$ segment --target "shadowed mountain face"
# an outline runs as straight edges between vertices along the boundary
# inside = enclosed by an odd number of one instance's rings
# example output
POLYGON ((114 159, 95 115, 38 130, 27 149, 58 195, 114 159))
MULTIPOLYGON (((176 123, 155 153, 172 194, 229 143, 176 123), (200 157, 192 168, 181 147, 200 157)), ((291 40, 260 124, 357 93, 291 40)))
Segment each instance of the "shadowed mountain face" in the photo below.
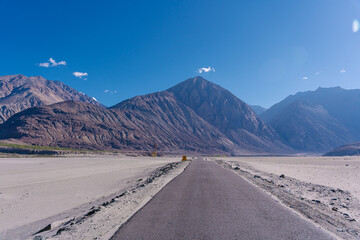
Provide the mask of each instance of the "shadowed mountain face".
POLYGON ((49 81, 39 76, 33 77, 27 77, 23 75, 9 75, 0 77, 0 123, 5 121, 11 116, 16 113, 31 107, 47 105, 59 102, 70 100, 85 102, 100 105, 97 101, 84 94, 79 92, 63 83, 56 81, 49 81))
POLYGON ((323 155, 326 156, 360 156, 360 143, 352 143, 354 144, 345 145, 334 149, 330 151, 323 155))
POLYGON ((120 103, 108 109, 90 104, 72 101, 59 103, 48 106, 31 108, 14 115, 0 126, 0 139, 11 139, 32 144, 56 146, 70 148, 83 148, 105 150, 117 149, 138 150, 148 151, 153 149, 154 144, 158 145, 161 151, 216 153, 225 153, 238 154, 279 152, 290 149, 281 143, 275 132, 261 121, 250 107, 226 90, 202 78, 197 77, 188 80, 166 91, 135 97, 120 103))
POLYGON ((282 144, 279 137, 275 131, 264 124, 264 123, 248 105, 227 90, 215 84, 208 81, 201 77, 196 77, 187 80, 167 90, 168 92, 172 92, 176 98, 178 100, 195 111, 201 117, 221 132, 241 148, 256 152, 278 152, 288 148, 282 144))
POLYGON ((294 148, 302 151, 323 152, 328 151, 335 147, 360 140, 360 90, 347 90, 338 87, 334 88, 320 88, 315 91, 302 92, 288 97, 280 103, 276 104, 260 116, 267 123, 275 129, 288 144, 294 148))

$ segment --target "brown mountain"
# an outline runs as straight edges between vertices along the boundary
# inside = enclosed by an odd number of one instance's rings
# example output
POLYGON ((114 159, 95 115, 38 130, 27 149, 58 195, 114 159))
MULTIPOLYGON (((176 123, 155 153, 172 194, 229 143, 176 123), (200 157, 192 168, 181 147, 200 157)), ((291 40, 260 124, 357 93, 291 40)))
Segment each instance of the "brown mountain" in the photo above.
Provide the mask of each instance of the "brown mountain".
POLYGON ((282 144, 274 131, 266 126, 257 116, 249 106, 226 90, 200 77, 195 77, 177 85, 165 91, 135 97, 120 103, 108 109, 90 104, 72 101, 59 103, 48 106, 36 107, 17 113, 0 126, 0 139, 13 140, 31 144, 63 147, 70 148, 83 148, 105 150, 117 149, 150 151, 156 143, 161 151, 244 154, 253 153, 272 153, 290 150, 282 144))
POLYGON ((97 101, 86 95, 77 91, 61 82, 47 80, 40 76, 32 77, 27 77, 23 75, 9 75, 5 76, 0 76, 0 123, 3 122, 11 116, 16 113, 31 107, 47 105, 69 100, 78 101, 100 105, 97 101))
POLYGON ((172 92, 176 98, 178 100, 192 109, 201 117, 221 132, 233 142, 241 149, 258 153, 290 151, 290 149, 281 142, 280 138, 274 130, 266 125, 246 103, 239 99, 229 91, 220 86, 208 81, 198 75, 197 77, 189 79, 167 90, 168 92, 172 92))
POLYGON ((155 143, 159 146, 159 151, 184 151, 212 153, 216 152, 220 153, 229 152, 233 147, 233 143, 224 136, 216 129, 199 117, 189 108, 177 104, 169 93, 160 93, 135 98, 123 103, 126 109, 122 110, 116 109, 106 109, 95 105, 71 101, 63 102, 48 106, 31 108, 16 114, 0 126, 0 139, 15 140, 31 144, 72 148, 79 148, 105 150, 123 149, 128 150, 143 150, 148 151, 152 150, 155 143))

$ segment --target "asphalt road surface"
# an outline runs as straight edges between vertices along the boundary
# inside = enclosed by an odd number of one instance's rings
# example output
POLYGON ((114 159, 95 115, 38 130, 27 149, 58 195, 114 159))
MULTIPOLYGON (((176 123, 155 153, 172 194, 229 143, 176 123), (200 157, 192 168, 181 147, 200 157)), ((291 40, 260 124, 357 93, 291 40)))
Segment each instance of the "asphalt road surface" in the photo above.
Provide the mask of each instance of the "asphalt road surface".
POLYGON ((250 184, 234 173, 212 162, 199 159, 192 162, 185 171, 170 182, 147 204, 116 232, 111 240, 139 240, 143 239, 150 240, 179 240, 183 239, 190 240, 206 240, 217 239, 221 240, 234 239, 242 239, 246 240, 257 239, 287 239, 310 239, 314 240, 333 239, 331 236, 321 230, 316 226, 302 219, 290 210, 282 206, 264 192, 250 184))

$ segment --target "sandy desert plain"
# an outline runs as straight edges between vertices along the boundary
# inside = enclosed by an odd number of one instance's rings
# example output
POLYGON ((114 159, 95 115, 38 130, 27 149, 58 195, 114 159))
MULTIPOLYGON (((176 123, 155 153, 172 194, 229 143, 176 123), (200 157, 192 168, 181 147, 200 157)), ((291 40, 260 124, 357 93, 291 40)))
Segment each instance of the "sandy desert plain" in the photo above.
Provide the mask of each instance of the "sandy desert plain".
MULTIPOLYGON (((130 157, 122 155, 105 155, 101 156, 80 156, 58 157, 0 158, 0 239, 34 239, 37 235, 49 239, 109 239, 116 230, 170 181, 184 170, 191 161, 181 162, 181 157, 130 157), (48 225, 50 230, 34 234, 48 225)), ((360 157, 206 157, 206 160, 214 161, 259 187, 302 216, 332 232, 344 232, 344 238, 351 239, 351 231, 358 231, 360 219, 360 157)))

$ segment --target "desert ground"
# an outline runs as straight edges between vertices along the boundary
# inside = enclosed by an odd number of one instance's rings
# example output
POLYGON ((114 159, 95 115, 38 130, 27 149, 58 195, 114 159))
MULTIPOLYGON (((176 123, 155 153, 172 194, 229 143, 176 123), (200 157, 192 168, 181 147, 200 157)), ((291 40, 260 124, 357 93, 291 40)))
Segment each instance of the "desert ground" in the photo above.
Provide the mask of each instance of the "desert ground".
MULTIPOLYGON (((121 155, 103 155, 99 156, 84 156, 21 158, 0 158, 0 239, 34 239, 37 235, 51 239, 110 239, 117 229, 173 179, 184 171, 190 162, 180 162, 181 157, 132 157, 121 155), (35 233, 50 224, 52 229, 36 234, 35 233)), ((277 201, 311 222, 343 239, 356 239, 359 233, 360 211, 360 173, 360 157, 204 157, 205 160, 214 161, 271 195, 277 201)))
POLYGON ((62 213, 67 212, 69 216, 75 215, 82 210, 81 206, 95 204, 108 196, 121 192, 148 176, 154 170, 171 162, 179 162, 181 158, 171 157, 154 158, 146 157, 128 157, 120 155, 114 156, 68 157, 14 158, 0 158, 0 239, 5 236, 10 236, 17 240, 16 235, 23 234, 23 230, 34 233, 34 229, 24 226, 31 226, 37 228, 65 217, 62 213), (35 222, 39 223, 32 226, 35 222))
POLYGON ((228 158, 225 159, 234 162, 239 162, 261 171, 278 175, 284 174, 284 175, 298 179, 298 180, 315 184, 323 185, 348 191, 358 199, 360 200, 360 156, 356 157, 250 157, 228 158))
POLYGON ((360 195, 360 157, 320 157, 308 156, 306 157, 236 157, 208 158, 208 160, 213 160, 232 170, 255 185, 263 189, 284 204, 305 217, 333 232, 345 239, 358 239, 360 235, 360 195))

